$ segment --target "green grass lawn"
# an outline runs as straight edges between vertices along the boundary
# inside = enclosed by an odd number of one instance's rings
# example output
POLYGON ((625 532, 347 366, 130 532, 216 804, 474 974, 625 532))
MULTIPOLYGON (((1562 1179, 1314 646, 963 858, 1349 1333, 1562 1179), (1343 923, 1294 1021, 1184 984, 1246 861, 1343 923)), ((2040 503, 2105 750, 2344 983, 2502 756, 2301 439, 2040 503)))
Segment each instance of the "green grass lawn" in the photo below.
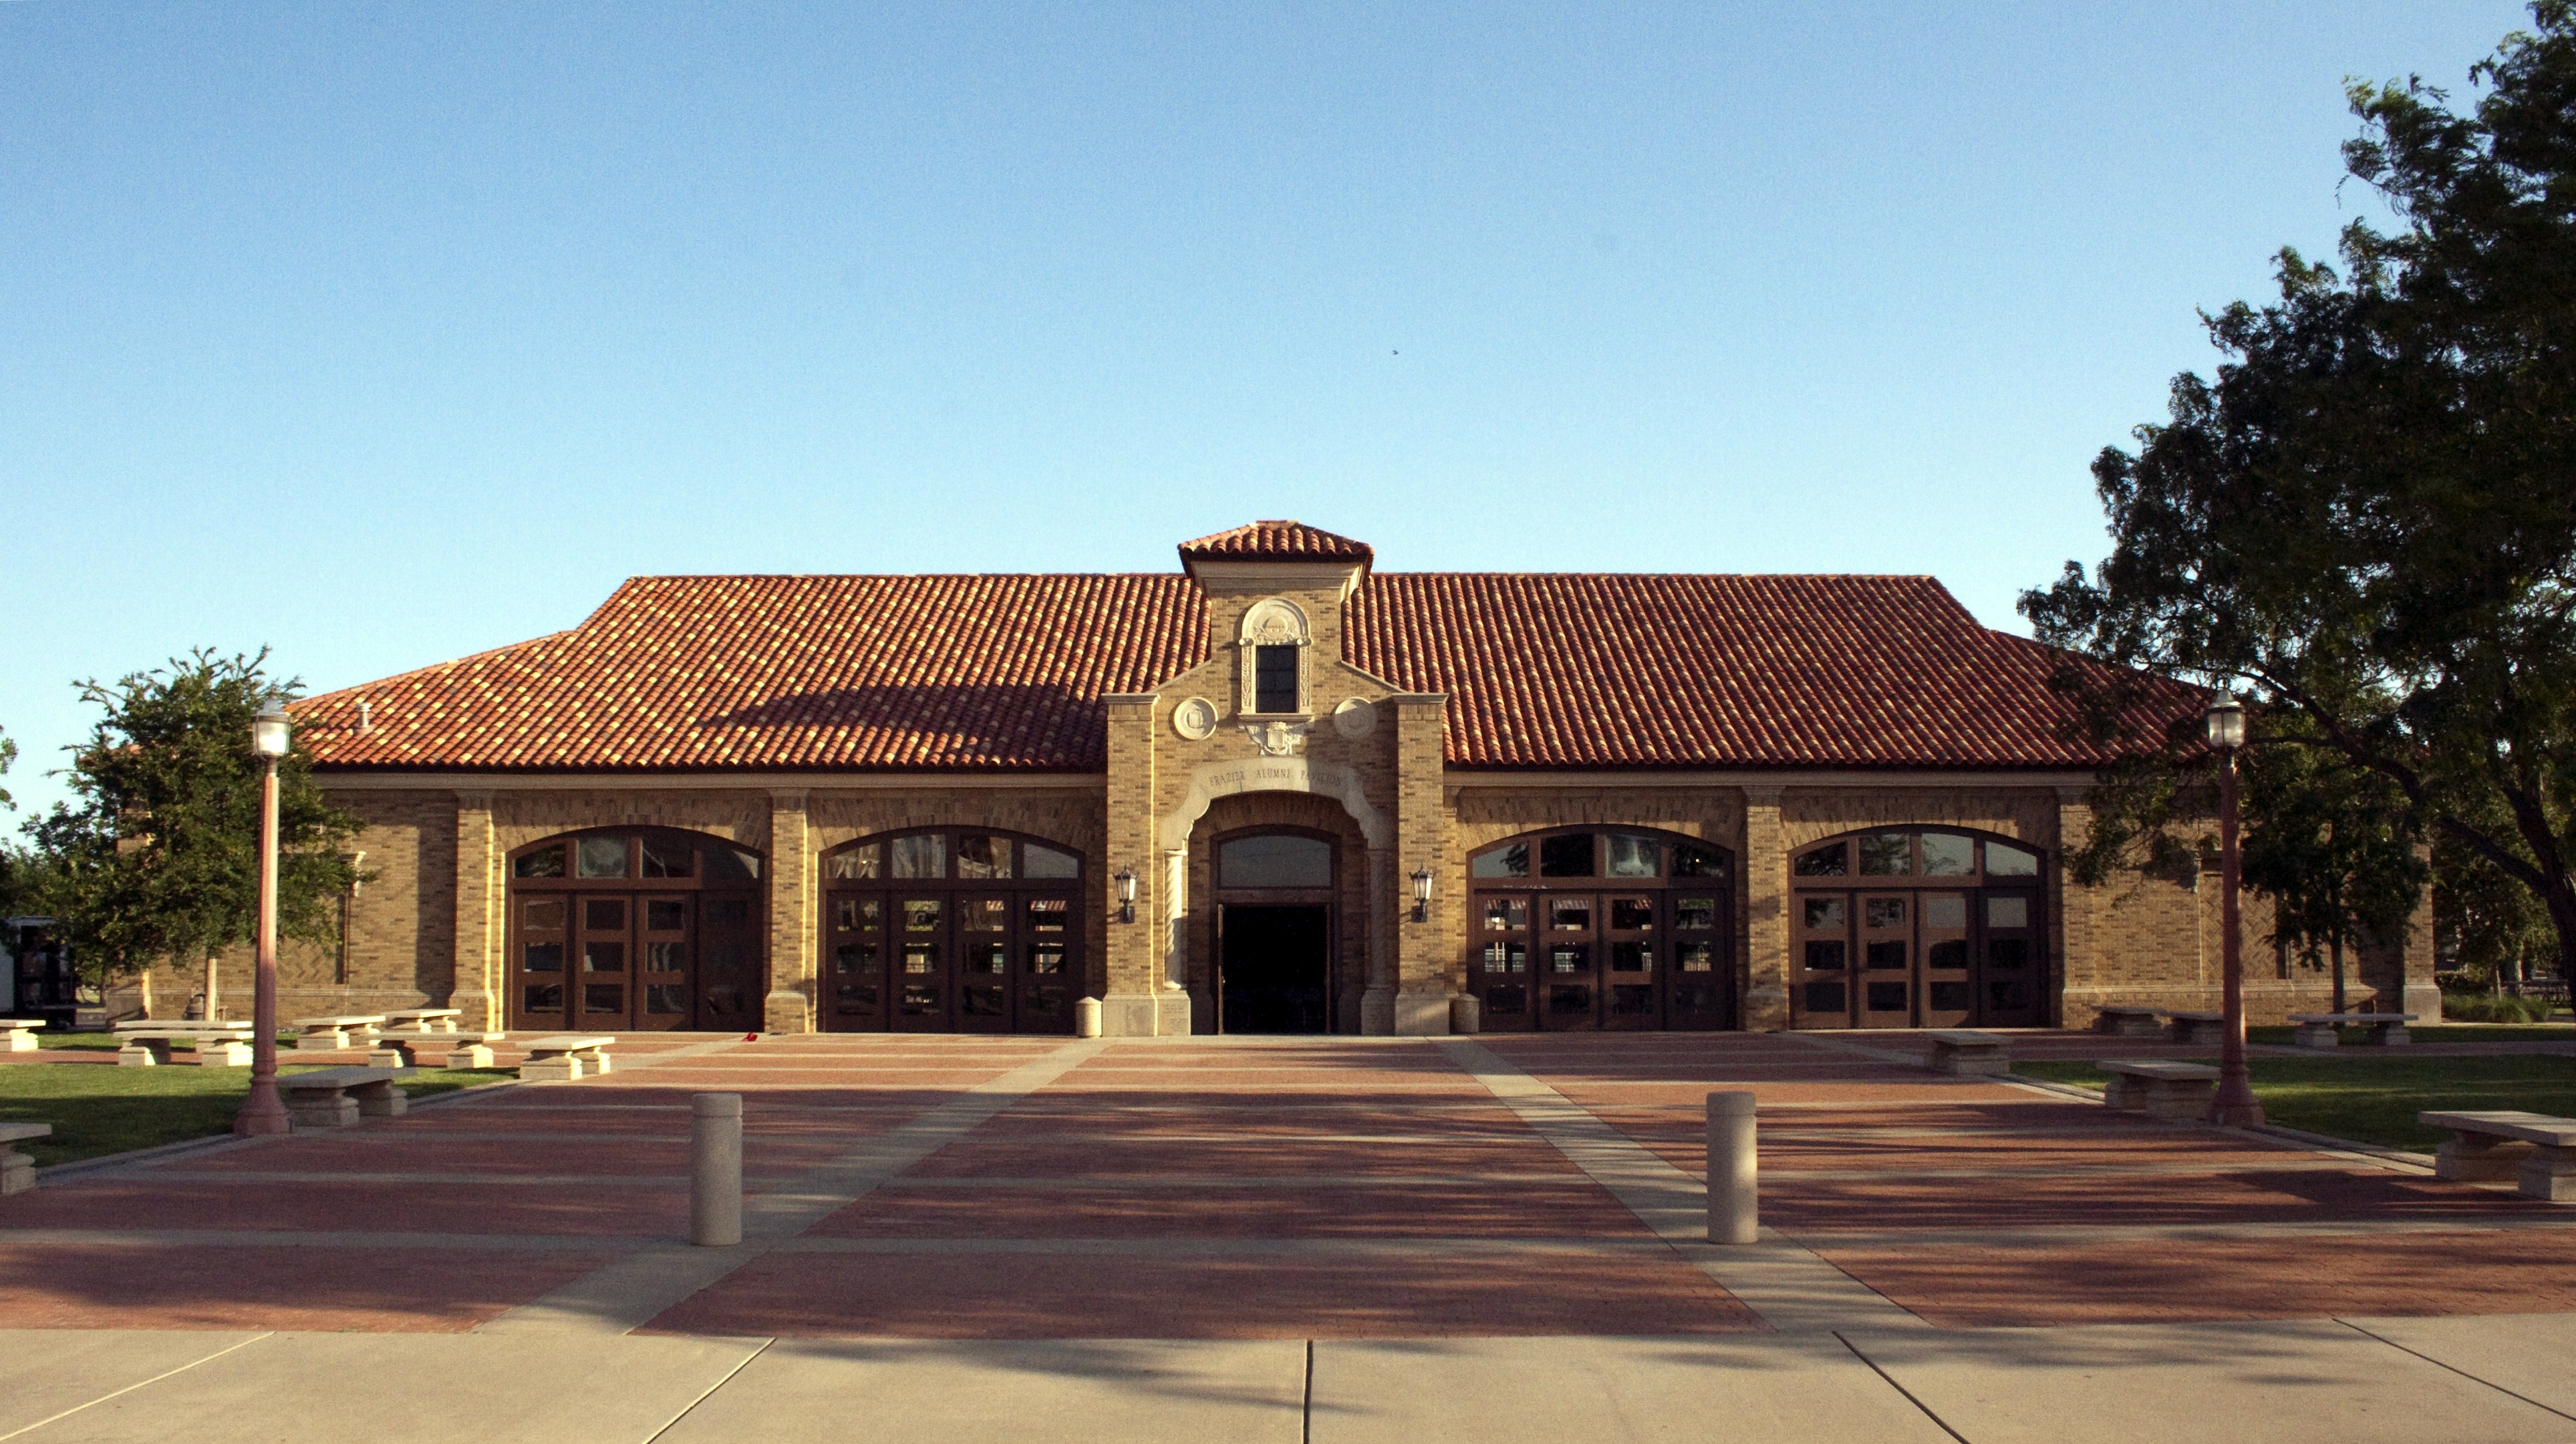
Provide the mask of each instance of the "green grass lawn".
MULTIPOLYGON (((2434 1024, 2409 1027, 2410 1036, 2420 1042, 2518 1042, 2541 1041, 2576 1042, 2576 1024, 2434 1024)), ((2287 1046, 2292 1042, 2294 1030, 2291 1026, 2248 1026, 2249 1042, 2287 1046)), ((2339 1030, 2339 1035, 2346 1044, 2367 1044, 2367 1030, 2350 1026, 2339 1030)))
MULTIPOLYGON (((2576 1118, 2576 1059, 2532 1056, 2440 1057, 2401 1056, 2372 1049, 2369 1053, 2255 1058, 2250 1063, 2255 1091, 2269 1121, 2282 1126, 2390 1147, 2429 1151, 2446 1133, 2416 1123, 2417 1113, 2430 1110, 2522 1110, 2576 1118)), ((2017 1061, 2014 1072, 2030 1077, 2097 1088, 2107 1080, 2088 1061, 2017 1061)))
MULTIPOLYGON (((228 1132, 249 1088, 249 1067, 209 1068, 186 1064, 146 1068, 33 1063, 0 1065, 0 1121, 51 1123, 52 1137, 16 1145, 44 1166, 228 1132)), ((398 1084, 414 1098, 511 1077, 503 1071, 437 1070, 420 1073, 398 1084)), ((309 1067, 282 1067, 281 1072, 311 1071, 309 1067)))

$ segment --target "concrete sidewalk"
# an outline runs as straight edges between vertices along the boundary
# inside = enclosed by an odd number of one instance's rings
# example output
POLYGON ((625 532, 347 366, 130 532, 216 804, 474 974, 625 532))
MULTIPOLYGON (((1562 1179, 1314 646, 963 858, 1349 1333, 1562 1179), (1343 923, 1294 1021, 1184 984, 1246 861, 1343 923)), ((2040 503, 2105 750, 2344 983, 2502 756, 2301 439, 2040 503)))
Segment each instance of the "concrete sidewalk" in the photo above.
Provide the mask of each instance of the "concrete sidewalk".
POLYGON ((1540 1444, 1659 1440, 2015 1444, 2022 1440, 2216 1443, 2333 1438, 2339 1444, 2433 1444, 2576 1440, 2576 1315, 2466 1317, 1729 1337, 1326 1340, 903 1341, 576 1335, 541 1336, 69 1331, 0 1331, 0 1439, 40 1444, 177 1438, 231 1444, 430 1426, 497 1444, 848 1440, 922 1444, 1027 1438, 1074 1442, 1199 1440, 1414 1444, 1449 1439, 1540 1444))

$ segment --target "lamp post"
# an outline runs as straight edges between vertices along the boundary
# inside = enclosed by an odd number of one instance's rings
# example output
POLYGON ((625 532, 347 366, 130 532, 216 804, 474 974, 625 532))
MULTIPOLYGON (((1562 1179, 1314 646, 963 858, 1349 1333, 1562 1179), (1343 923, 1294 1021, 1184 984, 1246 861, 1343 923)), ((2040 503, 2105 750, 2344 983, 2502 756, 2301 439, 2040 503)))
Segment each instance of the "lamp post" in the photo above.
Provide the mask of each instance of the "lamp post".
POLYGON ((252 727, 252 750, 263 762, 259 872, 255 950, 255 978, 253 1064, 250 1091, 234 1123, 234 1133, 246 1136, 285 1134, 290 1124, 277 1087, 276 919, 277 915, 279 796, 278 764, 291 746, 290 717, 281 709, 273 707, 256 715, 252 727))
POLYGON ((2223 692, 2211 703, 2205 718, 2205 736, 2216 757, 2220 817, 2223 1022, 2220 1084, 2207 1118, 2221 1126, 2260 1127, 2265 1115, 2251 1089, 2246 1047, 2240 931, 2241 854, 2239 847, 2237 753, 2245 741, 2245 711, 2232 694, 2223 692))

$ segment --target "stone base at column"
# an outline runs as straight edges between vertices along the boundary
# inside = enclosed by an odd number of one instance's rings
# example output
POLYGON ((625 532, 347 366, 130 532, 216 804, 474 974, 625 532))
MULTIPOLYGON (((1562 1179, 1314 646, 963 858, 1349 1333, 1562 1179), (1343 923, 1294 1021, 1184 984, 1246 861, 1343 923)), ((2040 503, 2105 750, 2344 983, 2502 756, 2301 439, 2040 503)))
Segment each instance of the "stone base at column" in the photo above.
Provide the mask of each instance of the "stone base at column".
POLYGON ((1392 989, 1370 988, 1364 991, 1361 998, 1360 1032, 1366 1035, 1381 1036, 1393 1034, 1396 1030, 1395 996, 1392 989))
POLYGON ((460 1031, 504 1031, 508 1026, 500 1006, 500 997, 480 990, 457 989, 442 1005, 459 1009, 461 1015, 457 1021, 460 1031))
POLYGON ((2417 1014, 2425 1023, 2438 1023, 2442 1020, 2441 995, 2438 985, 2428 982, 2420 983, 2410 982, 2403 988, 2403 1006, 2400 1011, 2417 1014))
POLYGON ((809 1000, 801 991, 789 988, 772 990, 765 998, 763 1032, 784 1034, 805 1033, 814 1031, 809 1000))
POLYGON ((1773 985, 1756 985, 1747 993, 1743 1009, 1743 1027, 1749 1031, 1778 1031, 1788 1029, 1791 1023, 1788 994, 1785 986, 1773 985))
POLYGON ((1187 992, 1167 989, 1158 998, 1157 1036, 1189 1036, 1193 1031, 1192 1000, 1187 992))
POLYGON ((1111 993, 1102 998, 1102 1037, 1156 1037, 1162 1001, 1149 993, 1111 993))
POLYGON ((1450 1033, 1450 1000, 1445 990, 1400 991, 1393 1001, 1394 1031, 1403 1036, 1444 1036, 1450 1033))

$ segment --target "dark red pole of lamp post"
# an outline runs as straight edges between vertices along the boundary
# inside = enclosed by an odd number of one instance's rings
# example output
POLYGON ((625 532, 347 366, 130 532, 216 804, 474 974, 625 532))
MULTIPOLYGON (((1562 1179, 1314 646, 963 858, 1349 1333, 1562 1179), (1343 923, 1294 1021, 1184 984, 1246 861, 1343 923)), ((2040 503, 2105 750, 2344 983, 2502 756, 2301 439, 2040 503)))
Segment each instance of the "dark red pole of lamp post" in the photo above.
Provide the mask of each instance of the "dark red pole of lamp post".
POLYGON ((259 874, 255 947, 255 981, 253 1067, 249 1093, 232 1129, 243 1136, 285 1134, 291 1126, 277 1087, 276 1033, 277 1027, 276 934, 278 871, 279 791, 278 764, 291 745, 290 718, 282 709, 270 708, 253 719, 252 747, 263 763, 259 874))
POLYGON ((2231 694, 2222 692, 2212 703, 2205 717, 2206 737, 2216 756, 2220 817, 2223 1006, 2224 1016, 2220 1083, 2208 1119, 2222 1126, 2259 1127, 2265 1122, 2263 1112, 2251 1089, 2246 1047, 2240 931, 2241 854, 2239 844, 2237 753, 2245 738, 2244 709, 2231 694))

